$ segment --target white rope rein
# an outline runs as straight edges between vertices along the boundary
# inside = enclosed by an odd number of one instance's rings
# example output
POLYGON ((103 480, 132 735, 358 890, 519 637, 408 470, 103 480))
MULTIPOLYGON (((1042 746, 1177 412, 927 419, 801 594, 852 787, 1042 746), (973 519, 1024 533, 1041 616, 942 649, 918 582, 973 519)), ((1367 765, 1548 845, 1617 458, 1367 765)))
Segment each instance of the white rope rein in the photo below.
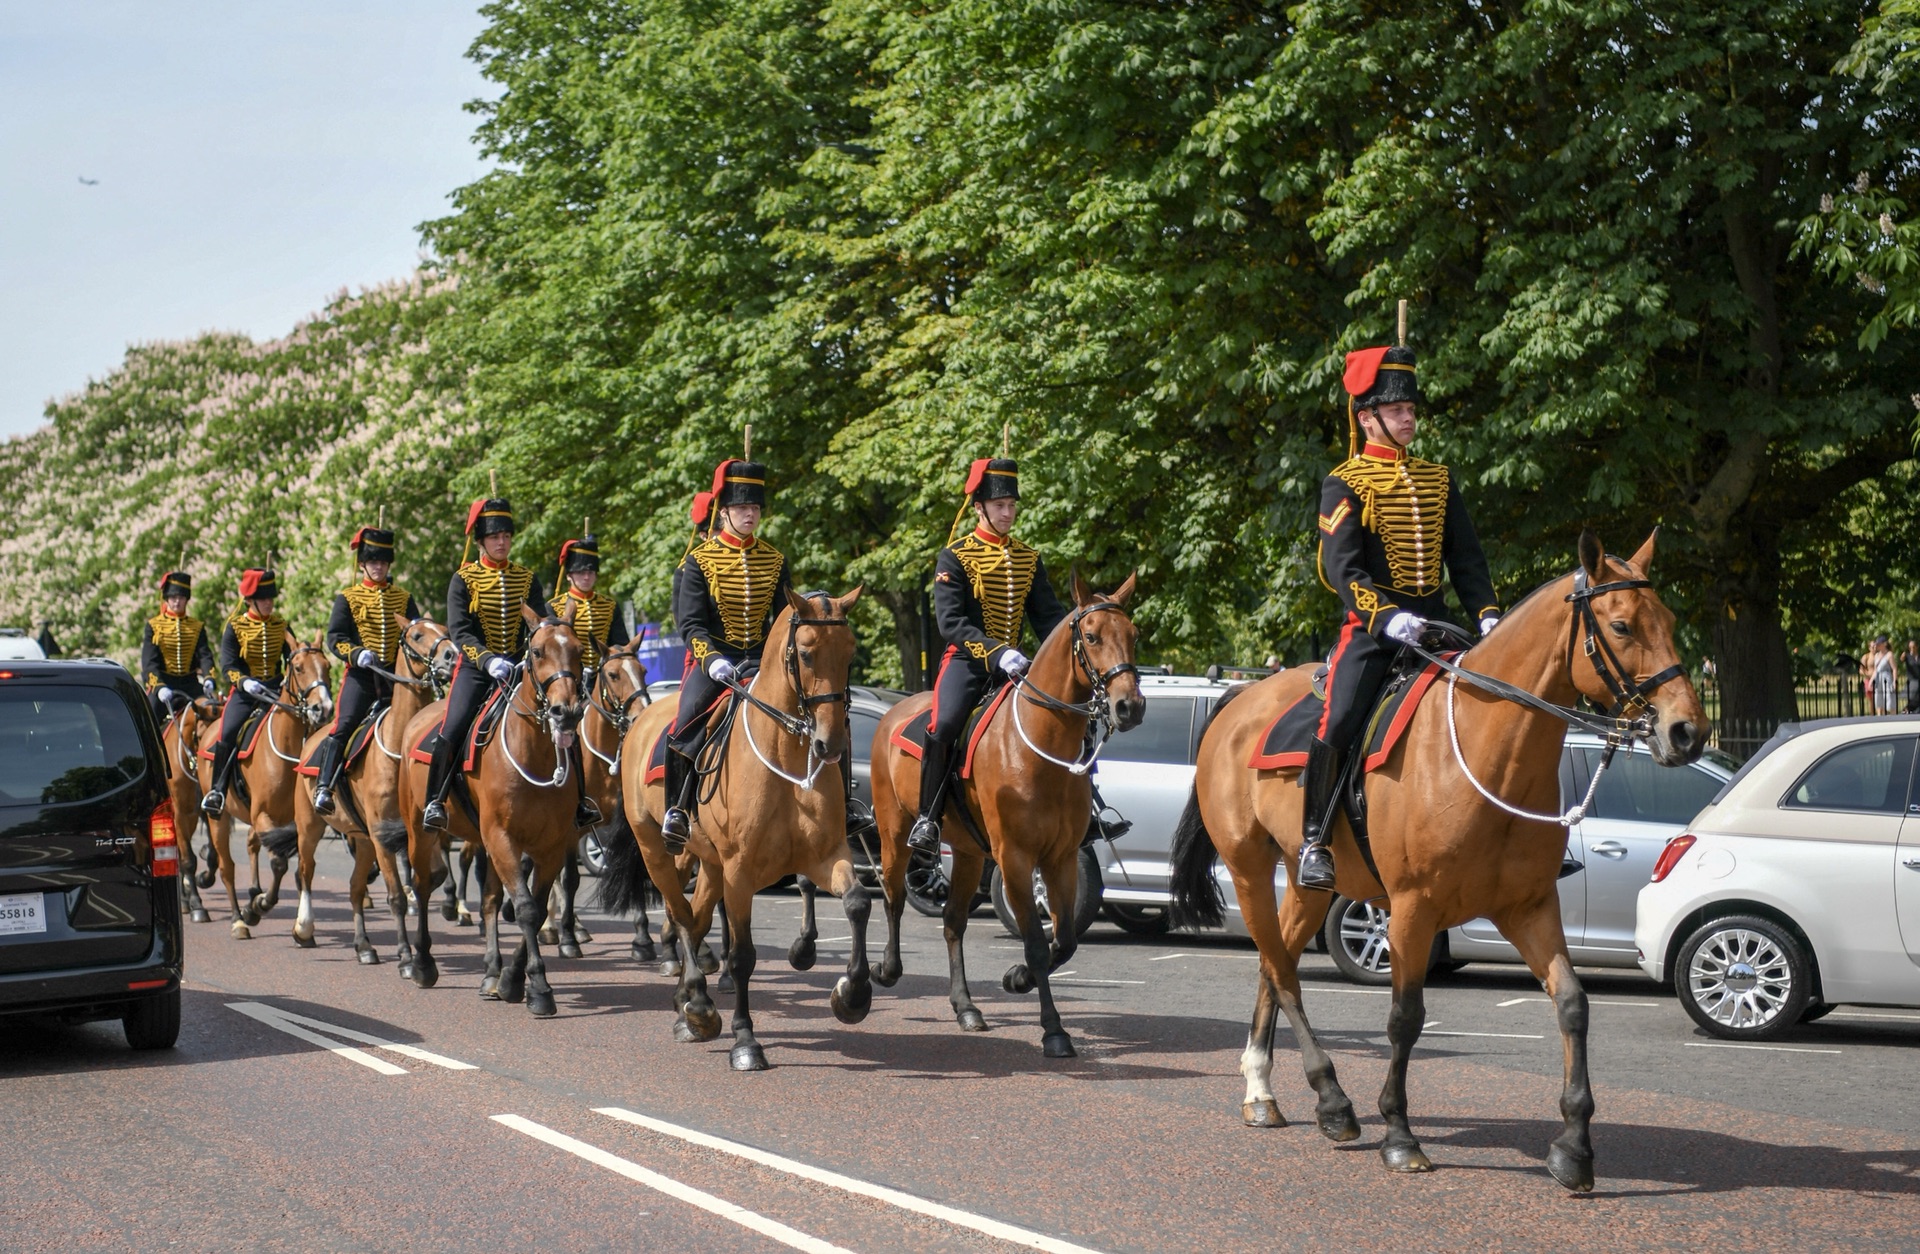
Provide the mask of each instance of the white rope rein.
POLYGON ((1035 744, 1025 729, 1020 715, 1023 693, 1017 690, 1025 686, 1026 680, 1023 676, 1014 681, 1016 690, 1012 699, 1014 723, 1019 737, 1029 750, 1047 762, 1066 769, 1070 774, 1078 776, 1085 775, 1092 770, 1107 742, 1107 737, 1102 737, 1084 759, 1064 760, 1053 756, 1035 744))
MULTIPOLYGON (((532 776, 515 757, 511 747, 509 734, 512 724, 506 716, 516 712, 510 708, 503 712, 501 724, 497 732, 503 755, 525 782, 532 786, 542 788, 559 788, 568 780, 570 755, 556 747, 556 767, 551 781, 539 780, 532 776)), ((524 674, 506 698, 510 707, 520 687, 527 682, 524 674)))
POLYGON ((1467 779, 1484 799, 1512 815, 1534 821, 1555 823, 1563 827, 1569 827, 1582 821, 1595 795, 1601 777, 1609 764, 1611 755, 1606 756, 1595 771, 1585 797, 1563 815, 1533 813, 1509 804, 1488 790, 1473 774, 1464 757, 1459 740, 1455 715, 1455 696, 1456 678, 1450 675, 1448 681, 1447 706, 1447 722, 1456 762, 1467 779))
POLYGON ((380 733, 381 727, 391 712, 392 707, 390 705, 383 708, 376 717, 370 735, 374 742, 385 756, 396 762, 402 761, 402 755, 394 750, 389 749, 382 739, 380 733))
POLYGON ((265 733, 269 748, 281 760, 298 765, 300 761, 300 757, 288 755, 279 748, 273 733, 274 715, 276 711, 270 709, 265 713, 266 724, 265 733))
MULTIPOLYGON (((807 747, 808 771, 804 777, 795 776, 786 772, 767 757, 756 742, 751 725, 753 708, 750 706, 739 714, 744 721, 745 732, 750 747, 763 766, 776 776, 805 790, 811 790, 825 762, 815 756, 815 737, 806 736, 807 747)), ((747 688, 750 694, 759 677, 757 671, 747 688)))

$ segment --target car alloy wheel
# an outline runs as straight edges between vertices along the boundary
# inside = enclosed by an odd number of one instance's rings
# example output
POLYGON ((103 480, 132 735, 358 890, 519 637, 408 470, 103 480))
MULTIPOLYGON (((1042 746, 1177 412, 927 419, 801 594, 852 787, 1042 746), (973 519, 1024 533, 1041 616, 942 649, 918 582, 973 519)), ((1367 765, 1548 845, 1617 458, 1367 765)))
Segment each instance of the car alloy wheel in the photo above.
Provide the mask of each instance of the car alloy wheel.
POLYGON ((1800 1022, 1811 995, 1811 963, 1798 939, 1774 922, 1754 916, 1735 916, 1706 923, 1687 940, 1681 950, 1679 992, 1684 1008, 1699 1025, 1713 1035, 1731 1039, 1762 1039, 1776 1036, 1800 1022))
POLYGON ((1336 896, 1324 929, 1328 952, 1342 974, 1357 984, 1384 985, 1391 983, 1391 962, 1388 935, 1389 912, 1379 904, 1351 900, 1343 896, 1336 896))

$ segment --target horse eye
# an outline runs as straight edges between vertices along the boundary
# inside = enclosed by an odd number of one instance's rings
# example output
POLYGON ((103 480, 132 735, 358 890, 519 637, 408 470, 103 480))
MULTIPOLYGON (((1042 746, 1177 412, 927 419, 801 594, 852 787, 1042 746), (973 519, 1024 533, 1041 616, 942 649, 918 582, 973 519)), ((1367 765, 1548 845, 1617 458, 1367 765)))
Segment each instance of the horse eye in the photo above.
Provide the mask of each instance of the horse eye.
POLYGON ((799 651, 799 657, 802 663, 809 665, 813 663, 813 654, 811 650, 803 649, 799 651))
POLYGON ((1611 629, 1617 634, 1621 636, 1626 636, 1630 635, 1630 629, 1627 623, 1617 620, 1610 623, 1611 629))
POLYGON ((1096 634, 1090 634, 1086 636, 1086 642, 1090 645, 1097 645, 1101 643, 1101 637, 1096 634))

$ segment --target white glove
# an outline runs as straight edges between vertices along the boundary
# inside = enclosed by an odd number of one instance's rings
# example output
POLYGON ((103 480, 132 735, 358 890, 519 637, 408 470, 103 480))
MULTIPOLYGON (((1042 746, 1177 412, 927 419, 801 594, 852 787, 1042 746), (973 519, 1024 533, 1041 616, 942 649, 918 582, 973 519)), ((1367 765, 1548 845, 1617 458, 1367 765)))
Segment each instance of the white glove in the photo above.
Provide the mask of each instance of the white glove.
POLYGON ((170 704, 175 694, 171 688, 166 686, 161 686, 156 691, 156 696, 162 704, 170 704))
POLYGON ((1386 636, 1400 643, 1410 645, 1417 644, 1421 634, 1427 625, 1427 620, 1419 615, 1402 610, 1391 617, 1386 628, 1386 636))
POLYGON ((354 665, 362 667, 373 667, 378 663, 378 656, 370 649, 363 648, 354 656, 354 665))
POLYGON ((216 692, 215 684, 213 679, 209 677, 202 677, 201 684, 205 696, 210 699, 214 697, 216 692))
POLYGON ((1016 648, 1009 646, 1002 651, 998 660, 999 667, 1010 677, 1017 679, 1025 673, 1029 666, 1029 659, 1016 648))
POLYGON ((1482 618, 1479 625, 1481 634, 1483 637, 1489 634, 1494 628, 1500 620, 1498 615, 1489 615, 1482 618))
POLYGON ((737 668, 730 660, 723 656, 717 655, 710 659, 707 665, 707 672, 714 681, 725 682, 731 680, 737 672, 737 668))
POLYGON ((514 672, 514 664, 504 657, 496 656, 487 661, 485 668, 488 674, 499 683, 505 684, 512 679, 514 672))
POLYGON ((271 700, 270 690, 262 683, 256 679, 249 677, 242 681, 241 686, 244 692, 255 698, 263 700, 271 700))

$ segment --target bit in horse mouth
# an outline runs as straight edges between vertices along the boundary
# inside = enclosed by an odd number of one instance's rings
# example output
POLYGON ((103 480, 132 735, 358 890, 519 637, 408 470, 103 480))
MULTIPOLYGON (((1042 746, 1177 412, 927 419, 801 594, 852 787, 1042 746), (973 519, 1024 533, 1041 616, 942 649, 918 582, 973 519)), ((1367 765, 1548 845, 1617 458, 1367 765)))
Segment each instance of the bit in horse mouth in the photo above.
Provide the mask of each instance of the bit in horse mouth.
POLYGON ((573 745, 576 737, 574 732, 570 730, 560 730, 556 729, 554 733, 554 740, 556 747, 562 750, 570 749, 573 745))

